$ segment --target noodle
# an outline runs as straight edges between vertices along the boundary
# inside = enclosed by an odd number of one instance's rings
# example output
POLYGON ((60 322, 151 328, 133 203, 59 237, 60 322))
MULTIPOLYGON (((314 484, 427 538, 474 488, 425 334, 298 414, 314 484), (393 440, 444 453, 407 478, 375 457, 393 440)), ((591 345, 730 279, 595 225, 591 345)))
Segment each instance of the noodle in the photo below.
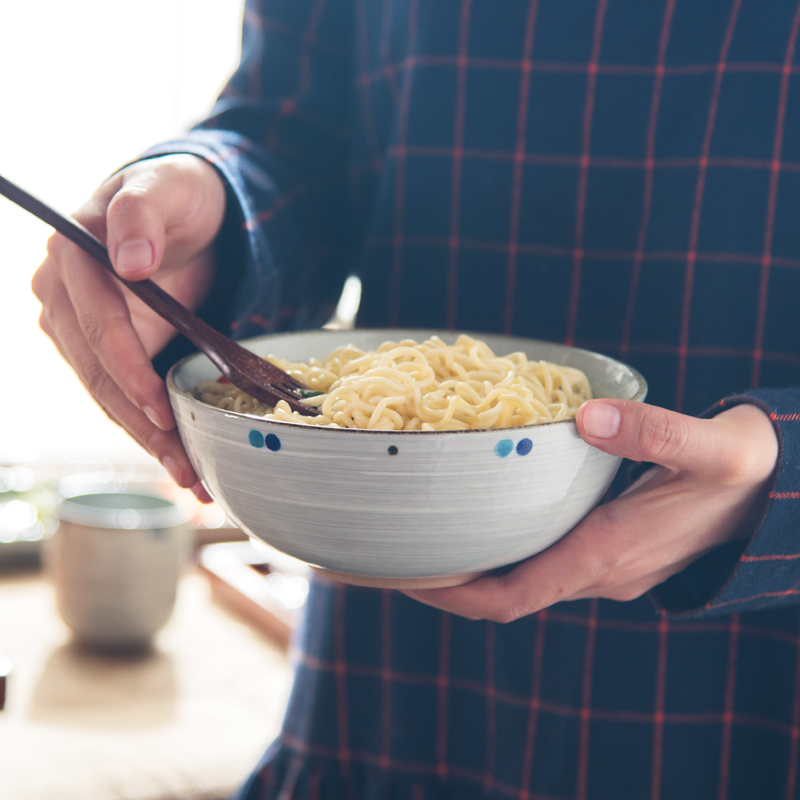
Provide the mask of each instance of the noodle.
POLYGON ((411 340, 384 343, 375 351, 365 352, 351 345, 336 349, 327 359, 295 363, 271 356, 268 360, 322 395, 301 401, 319 411, 319 416, 304 416, 293 412, 283 400, 272 409, 225 382, 207 381, 197 385, 195 394, 201 401, 227 410, 293 423, 379 430, 456 430, 512 427, 574 418, 580 404, 592 397, 587 377, 580 370, 543 361, 529 361, 524 353, 516 352, 503 357, 495 356, 486 343, 462 334, 451 347, 435 336, 420 344, 411 340))

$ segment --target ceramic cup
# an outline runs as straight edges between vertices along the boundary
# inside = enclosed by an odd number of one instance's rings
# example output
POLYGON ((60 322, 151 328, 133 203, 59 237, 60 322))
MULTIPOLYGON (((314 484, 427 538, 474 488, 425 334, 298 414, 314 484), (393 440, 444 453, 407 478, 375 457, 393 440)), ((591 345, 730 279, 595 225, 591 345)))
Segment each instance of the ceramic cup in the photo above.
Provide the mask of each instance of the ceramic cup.
POLYGON ((50 543, 48 563, 54 586, 58 612, 78 642, 96 647, 132 648, 146 646, 152 637, 168 620, 174 607, 178 579, 188 546, 187 514, 179 505, 155 495, 129 491, 88 493, 62 499, 58 507, 59 526, 50 543))

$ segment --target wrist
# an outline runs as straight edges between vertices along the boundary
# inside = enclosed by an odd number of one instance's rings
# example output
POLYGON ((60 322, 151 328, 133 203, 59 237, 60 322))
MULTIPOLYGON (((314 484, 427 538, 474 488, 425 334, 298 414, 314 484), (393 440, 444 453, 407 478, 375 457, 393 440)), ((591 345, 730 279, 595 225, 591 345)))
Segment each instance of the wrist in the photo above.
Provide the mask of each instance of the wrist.
POLYGON ((762 484, 770 481, 777 463, 779 452, 779 444, 774 425, 768 414, 757 405, 749 403, 744 403, 725 410, 712 420, 729 428, 731 435, 729 440, 732 444, 725 456, 725 461, 734 478, 753 484, 762 484))
POLYGON ((758 527, 768 502, 779 453, 779 444, 774 425, 767 412, 754 404, 744 403, 724 411, 712 420, 732 428, 732 440, 737 442, 733 457, 727 464, 728 487, 737 494, 741 493, 739 522, 732 529, 727 541, 749 538, 758 527))

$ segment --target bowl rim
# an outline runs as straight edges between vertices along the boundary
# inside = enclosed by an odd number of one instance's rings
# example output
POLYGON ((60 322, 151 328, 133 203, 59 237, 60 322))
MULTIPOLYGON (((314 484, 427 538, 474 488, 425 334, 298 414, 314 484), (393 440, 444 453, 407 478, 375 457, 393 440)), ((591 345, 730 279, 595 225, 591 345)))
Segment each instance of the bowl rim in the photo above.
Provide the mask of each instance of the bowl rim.
MULTIPOLYGON (((500 428, 492 428, 422 431, 378 430, 315 425, 275 420, 220 408, 206 403, 177 387, 174 380, 175 373, 190 360, 205 355, 198 351, 184 357, 170 367, 165 378, 169 395, 181 396, 196 406, 224 415, 270 426, 277 426, 284 431, 288 426, 295 430, 324 431, 335 434, 400 435, 404 437, 411 435, 478 434, 488 434, 506 431, 539 430, 557 425, 575 425, 575 419, 571 418, 541 423, 529 423, 525 425, 500 428)), ((449 336, 465 334, 477 339, 488 336, 523 342, 529 345, 554 345, 595 357, 599 356, 630 371, 638 384, 638 390, 631 398, 615 398, 641 402, 645 398, 648 390, 648 383, 640 372, 628 364, 605 354, 554 341, 541 340, 490 332, 474 332, 459 330, 400 328, 358 328, 342 330, 312 329, 305 330, 269 333, 236 341, 243 346, 252 341, 276 338, 286 338, 311 334, 346 333, 357 334, 361 332, 395 334, 399 332, 416 333, 427 332, 428 336, 449 336)))

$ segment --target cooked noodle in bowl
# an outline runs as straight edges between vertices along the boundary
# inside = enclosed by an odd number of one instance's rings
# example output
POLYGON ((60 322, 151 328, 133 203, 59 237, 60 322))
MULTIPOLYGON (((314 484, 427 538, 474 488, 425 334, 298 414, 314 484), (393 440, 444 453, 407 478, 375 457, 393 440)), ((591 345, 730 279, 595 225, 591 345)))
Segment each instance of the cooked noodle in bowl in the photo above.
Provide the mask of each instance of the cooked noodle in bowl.
POLYGON ((580 405, 592 396, 587 376, 578 369, 541 360, 530 360, 521 350, 499 358, 485 342, 463 334, 450 346, 436 335, 421 343, 411 339, 384 342, 374 351, 365 351, 351 344, 337 348, 326 359, 295 363, 269 354, 268 360, 322 395, 304 402, 319 411, 319 416, 308 417, 292 412, 283 400, 272 410, 228 383, 204 381, 195 388, 196 397, 216 407, 284 422, 375 430, 414 431, 470 430, 510 427, 574 418, 580 405))
POLYGON ((279 406, 271 410, 222 382, 214 365, 199 353, 172 367, 167 383, 181 438, 200 479, 228 516, 246 532, 340 580, 372 586, 414 587, 455 585, 473 579, 477 574, 527 558, 561 538, 601 500, 621 461, 588 445, 579 437, 573 416, 582 402, 592 396, 642 401, 647 385, 636 370, 606 356, 563 345, 511 337, 408 330, 352 330, 277 334, 242 342, 250 350, 273 361, 322 395, 305 400, 320 412, 316 417, 296 415, 279 406))

